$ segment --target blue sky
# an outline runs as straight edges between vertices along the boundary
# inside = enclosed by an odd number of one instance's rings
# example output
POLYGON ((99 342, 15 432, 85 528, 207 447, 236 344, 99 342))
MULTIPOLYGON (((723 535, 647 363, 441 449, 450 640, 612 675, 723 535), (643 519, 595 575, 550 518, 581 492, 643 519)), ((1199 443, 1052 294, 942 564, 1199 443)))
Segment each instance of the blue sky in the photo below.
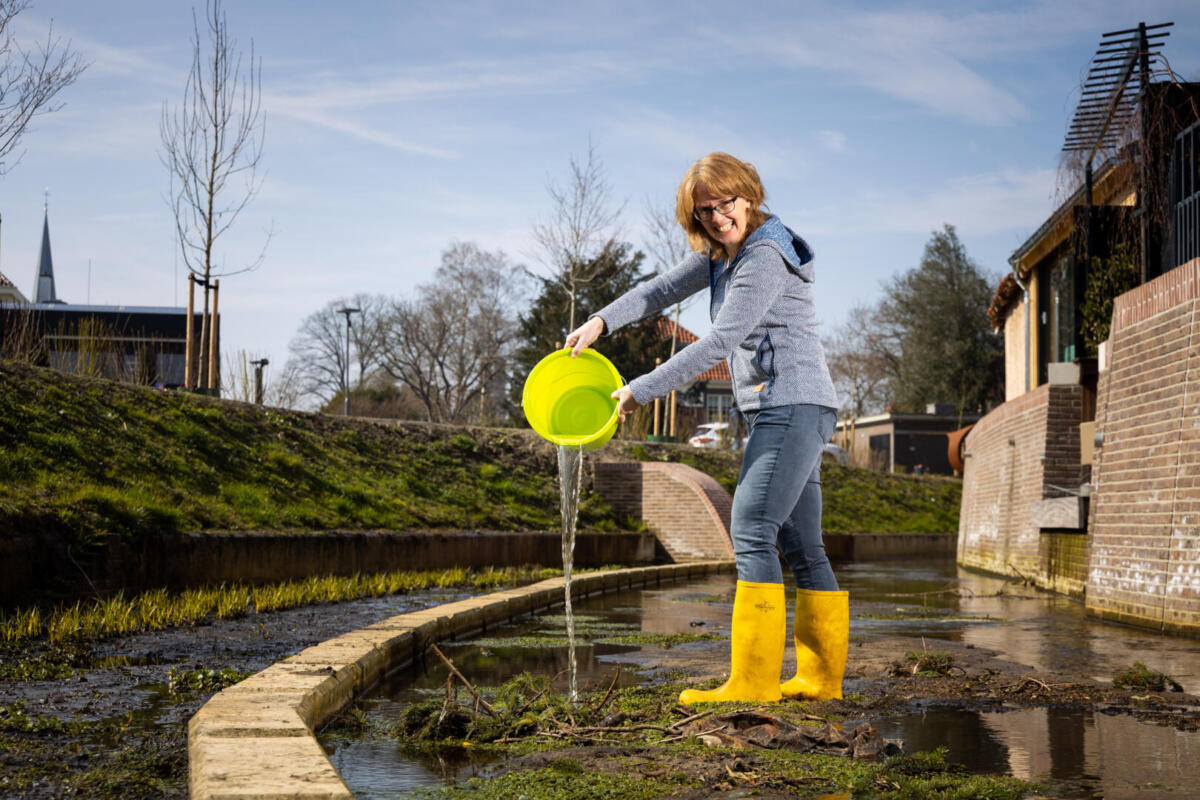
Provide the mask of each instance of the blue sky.
MULTIPOLYGON (((1007 258, 1052 211, 1063 192, 1057 173, 1059 152, 1087 65, 1103 32, 1174 20, 1164 52, 1180 79, 1200 79, 1200 2, 958 2, 936 3, 754 2, 735 7, 691 2, 356 2, 309 4, 283 0, 226 2, 232 34, 261 57, 266 118, 265 184, 225 242, 223 256, 231 267, 254 257, 268 228, 275 232, 260 270, 222 280, 223 347, 228 355, 243 349, 280 367, 302 318, 334 298, 360 292, 406 295, 434 274, 442 250, 453 240, 473 241, 536 267, 530 227, 550 212, 546 181, 564 177, 569 157, 585 155, 590 137, 607 168, 615 196, 628 201, 623 222, 627 240, 641 244, 645 202, 666 202, 687 166, 706 152, 723 149, 758 165, 772 209, 811 243, 817 255, 819 314, 829 332, 854 304, 878 299, 882 281, 917 264, 931 231, 953 223, 971 255, 993 274, 1007 270, 1007 258)), ((179 101, 190 61, 191 5, 171 0, 39 0, 18 19, 21 37, 43 35, 48 21, 92 66, 62 96, 65 109, 37 119, 23 142, 24 158, 0 179, 0 269, 26 293, 32 291, 47 187, 58 294, 72 304, 183 305, 185 281, 175 249, 158 129, 162 105, 179 101)), ((700 334, 708 328, 703 302, 689 309, 683 323, 700 334)))

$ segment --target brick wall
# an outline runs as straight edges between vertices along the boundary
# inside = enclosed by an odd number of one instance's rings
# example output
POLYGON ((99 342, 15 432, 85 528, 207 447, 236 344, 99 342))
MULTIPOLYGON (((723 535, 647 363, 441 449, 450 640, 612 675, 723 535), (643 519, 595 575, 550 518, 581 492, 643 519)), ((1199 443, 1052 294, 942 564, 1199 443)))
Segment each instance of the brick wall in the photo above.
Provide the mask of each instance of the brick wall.
POLYGON ((1116 299, 1110 336, 1108 369, 1101 373, 1098 391, 1097 430, 1103 434, 1103 445, 1096 451, 1092 474, 1093 493, 1089 526, 1092 548, 1087 584, 1087 608, 1093 615, 1194 635, 1200 632, 1200 386, 1200 260, 1194 260, 1116 299))
POLYGON ((1039 550, 1038 531, 1032 527, 1032 504, 1042 498, 1043 486, 1042 458, 1045 448, 1050 386, 1043 386, 1004 404, 981 419, 967 436, 965 449, 970 455, 965 459, 957 557, 959 564, 1001 574, 1033 578, 1039 570, 1039 550))
POLYGON ((1040 586, 1076 596, 1083 596, 1087 553, 1086 542, 1077 534, 1043 532, 1034 516, 1034 505, 1045 498, 1073 497, 1085 475, 1080 464, 1079 427, 1084 389, 1077 384, 1045 384, 986 415, 968 434, 965 449, 971 454, 965 461, 963 495, 959 529, 958 560, 962 565, 1035 581, 1040 586))
POLYGON ((1042 464, 1042 496, 1047 498, 1067 496, 1078 491, 1082 480, 1082 468, 1080 462, 1079 426, 1081 419, 1083 391, 1079 385, 1052 385, 1048 386, 1049 394, 1046 411, 1045 432, 1045 445, 1042 464))
POLYGON ((728 493, 711 477, 686 465, 660 462, 636 463, 601 462, 594 464, 592 488, 607 500, 617 513, 638 517, 653 531, 668 554, 675 562, 731 558, 733 553, 729 532, 732 501, 728 493))

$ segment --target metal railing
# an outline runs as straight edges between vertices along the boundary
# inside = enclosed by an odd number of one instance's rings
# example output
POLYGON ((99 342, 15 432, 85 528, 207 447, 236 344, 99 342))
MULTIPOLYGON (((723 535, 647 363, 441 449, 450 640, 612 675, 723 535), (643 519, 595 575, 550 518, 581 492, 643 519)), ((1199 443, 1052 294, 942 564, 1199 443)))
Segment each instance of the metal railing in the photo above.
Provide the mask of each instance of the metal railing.
POLYGON ((1200 123, 1195 123, 1176 136, 1171 161, 1171 243, 1175 262, 1171 267, 1183 264, 1200 255, 1200 162, 1197 158, 1197 150, 1200 143, 1200 123))

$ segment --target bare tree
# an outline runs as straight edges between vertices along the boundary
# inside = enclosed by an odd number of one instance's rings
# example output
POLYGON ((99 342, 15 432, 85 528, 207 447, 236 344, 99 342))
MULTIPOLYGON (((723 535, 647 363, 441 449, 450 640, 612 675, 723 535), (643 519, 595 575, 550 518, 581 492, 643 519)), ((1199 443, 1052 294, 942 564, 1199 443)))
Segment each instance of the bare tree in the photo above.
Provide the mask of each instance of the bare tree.
POLYGON ((391 303, 386 297, 359 293, 349 298, 338 298, 304 319, 297 334, 289 344, 290 357, 287 366, 292 370, 298 395, 319 398, 323 405, 362 386, 381 365, 383 350, 383 326, 391 303), (337 309, 356 306, 361 312, 353 316, 351 321, 349 363, 346 350, 346 319, 337 309))
MULTIPOLYGON (((172 111, 164 102, 160 123, 161 159, 170 174, 170 204, 174 215, 179 249, 187 269, 208 284, 214 276, 237 274, 258 268, 264 259, 270 232, 256 257, 231 267, 216 255, 216 245, 261 188, 262 176, 259 171, 266 123, 261 108, 261 58, 256 63, 252 40, 247 67, 243 72, 242 55, 231 37, 220 0, 206 2, 204 36, 193 9, 193 57, 181 104, 172 111)), ((208 353, 209 297, 206 290, 199 353, 208 353)))
MULTIPOLYGON (((669 202, 658 205, 647 199, 644 211, 646 228, 645 249, 649 253, 653 269, 661 275, 673 268, 691 252, 686 235, 675 217, 675 203, 669 202)), ((673 311, 673 324, 670 352, 670 357, 674 355, 677 347, 679 321, 682 311, 687 308, 698 295, 693 295, 675 304, 673 311)))
POLYGON ((889 378, 894 373, 895 361, 893 350, 880 331, 875 309, 857 304, 850 312, 848 319, 824 342, 829 369, 838 392, 845 400, 845 409, 853 418, 882 411, 888 402, 889 378))
POLYGON ((433 282, 418 288, 415 299, 396 301, 385 331, 387 346, 383 360, 386 370, 415 394, 425 407, 431 422, 477 422, 492 415, 490 409, 503 400, 505 367, 517 339, 517 306, 523 297, 520 267, 510 263, 503 251, 487 252, 472 243, 455 243, 442 253, 442 263, 433 282))
POLYGON ((538 257, 551 271, 567 292, 569 305, 568 330, 574 330, 576 297, 581 285, 589 282, 596 276, 592 266, 601 261, 598 257, 614 245, 618 237, 617 223, 625 204, 614 206, 605 169, 589 139, 586 162, 581 164, 574 156, 569 161, 570 174, 564 186, 550 180, 546 186, 554 207, 550 219, 534 224, 533 236, 538 248, 538 257))
POLYGON ((61 109, 62 103, 54 103, 56 95, 75 81, 87 66, 70 48, 70 41, 65 44, 53 36, 53 25, 48 28, 45 41, 28 50, 15 40, 10 28, 15 18, 30 5, 28 0, 0 0, 0 176, 14 166, 6 161, 8 156, 17 148, 33 117, 61 109))
POLYGON ((299 409, 304 405, 305 395, 303 389, 303 380, 298 363, 293 359, 289 359, 277 375, 264 374, 265 390, 265 405, 278 408, 299 409))

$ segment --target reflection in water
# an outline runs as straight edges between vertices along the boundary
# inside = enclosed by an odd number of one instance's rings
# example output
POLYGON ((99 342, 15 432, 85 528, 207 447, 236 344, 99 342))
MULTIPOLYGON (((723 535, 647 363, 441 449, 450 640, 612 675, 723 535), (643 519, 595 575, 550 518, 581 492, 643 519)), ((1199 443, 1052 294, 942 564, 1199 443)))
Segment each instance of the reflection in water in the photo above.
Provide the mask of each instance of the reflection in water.
POLYGON ((361 800, 381 800, 393 798, 399 793, 418 789, 464 782, 478 775, 497 759, 493 756, 480 755, 461 748, 443 748, 434 752, 425 751, 417 752, 407 750, 395 741, 361 741, 341 744, 329 754, 335 768, 344 776, 353 776, 354 795, 361 800))
POLYGON ((1097 620, 1085 615, 1082 602, 963 569, 948 561, 867 563, 838 565, 838 581, 850 591, 852 607, 852 635, 915 635, 959 641, 1002 652, 1006 659, 1024 664, 1037 671, 1072 671, 1106 683, 1137 660, 1178 680, 1187 692, 1200 694, 1200 643, 1097 620), (888 604, 911 618, 901 620, 861 618, 862 607, 871 604, 888 604))
POLYGON ((1077 709, 1043 708, 983 713, 942 707, 880 721, 875 727, 886 737, 903 739, 906 753, 946 746, 948 759, 976 772, 1004 773, 1029 781, 1052 779, 1072 782, 1076 787, 1054 796, 1079 800, 1148 800, 1161 797, 1200 798, 1200 734, 1143 723, 1126 716, 1110 716, 1077 709))
MULTIPOLYGON (((1038 669, 1071 670, 1106 681, 1137 659, 1178 679, 1190 692, 1199 691, 1198 643, 1087 619, 1078 602, 956 568, 952 562, 923 561, 839 565, 839 582, 852 593, 851 636, 919 635, 964 642, 1001 651, 1004 658, 1038 669)), ((1200 798, 1200 735, 1078 709, 1045 708, 985 713, 933 706, 918 713, 875 722, 883 736, 903 739, 907 753, 947 746, 949 758, 973 771, 1008 774, 1024 779, 1065 781, 1069 800, 1149 800, 1153 798, 1200 798)), ((699 582, 593 597, 579 604, 584 630, 606 625, 622 632, 669 633, 728 633, 734 576, 712 576, 699 582)), ((391 797, 406 789, 459 783, 489 768, 487 758, 461 747, 418 755, 391 741, 348 742, 338 739, 324 742, 336 766, 359 798, 391 797)), ((528 618, 473 642, 446 643, 443 648, 474 685, 495 686, 522 671, 559 676, 555 687, 567 692, 568 655, 560 617, 553 619, 528 618), (513 637, 513 647, 502 644, 501 637, 513 637)), ((432 660, 401 670, 380 688, 367 712, 381 719, 396 720, 408 704, 444 691, 446 667, 432 660)), ((614 661, 653 669, 655 648, 579 642, 578 650, 580 689, 604 688, 614 675, 614 661)), ((726 639, 677 645, 719 662, 727 658, 726 639)), ((635 684, 651 673, 626 668, 619 685, 635 684)))

